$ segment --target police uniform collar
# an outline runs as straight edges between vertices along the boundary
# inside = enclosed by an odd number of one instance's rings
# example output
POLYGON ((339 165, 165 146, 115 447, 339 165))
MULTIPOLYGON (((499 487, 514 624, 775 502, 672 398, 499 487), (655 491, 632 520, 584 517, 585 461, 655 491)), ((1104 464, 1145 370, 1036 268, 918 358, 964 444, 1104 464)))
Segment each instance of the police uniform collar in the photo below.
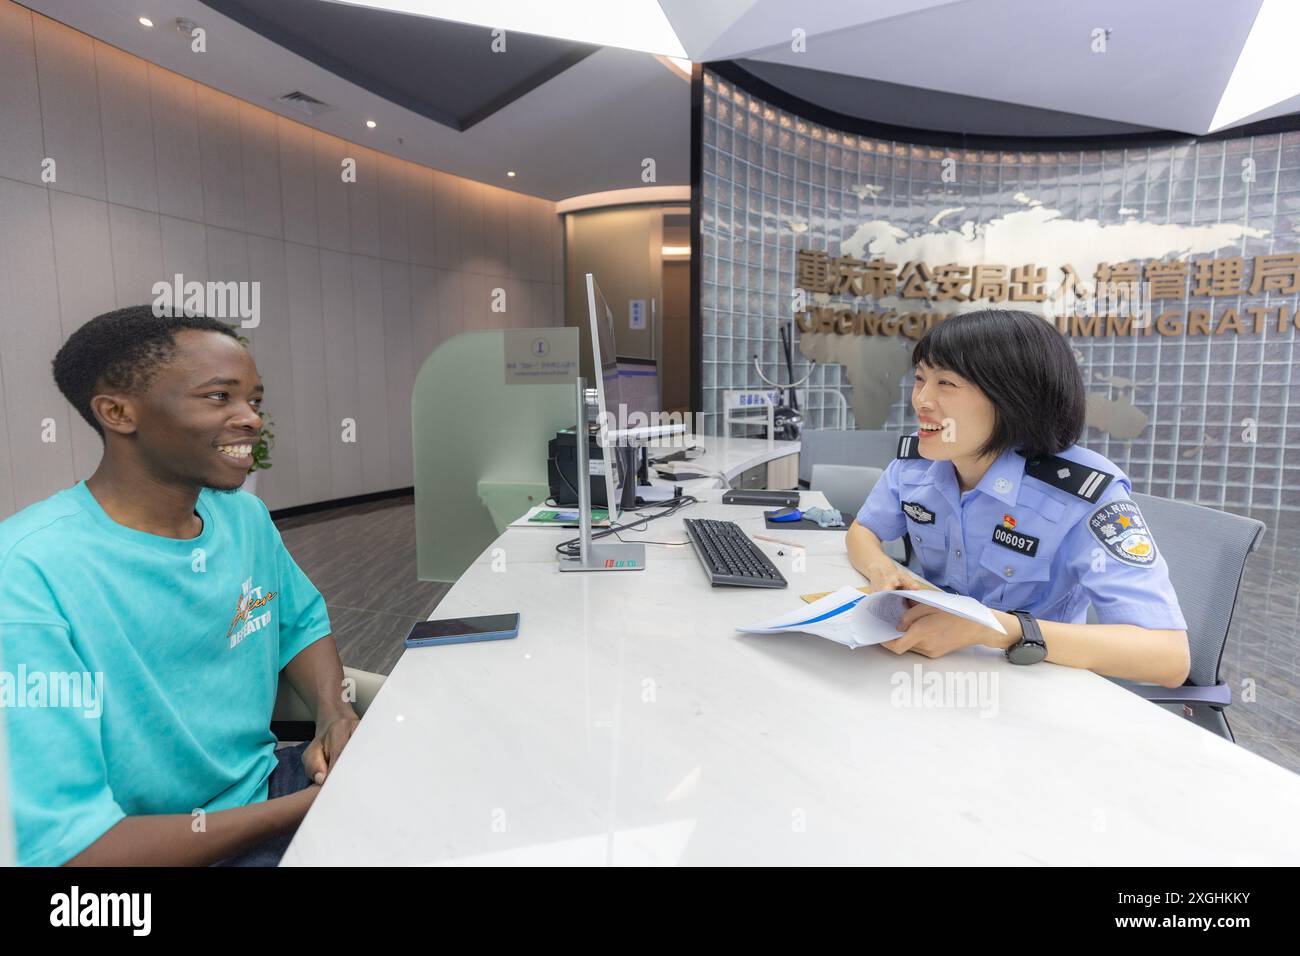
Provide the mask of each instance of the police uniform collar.
MULTIPOLYGON (((1025 468, 1025 459, 1013 451, 1007 450, 994 461, 974 490, 990 496, 1010 505, 1015 505, 1025 468)), ((919 478, 917 485, 932 485, 948 495, 956 504, 960 499, 961 493, 955 466, 951 460, 932 460, 919 478)))
POLYGON ((1008 505, 1016 504, 1020 485, 1025 471, 1025 459, 1011 449, 1006 449, 991 465, 974 489, 999 500, 1008 505))
POLYGON ((924 462, 925 468, 917 476, 916 482, 918 486, 932 484, 942 490, 950 482, 955 493, 956 486, 955 477, 949 482, 944 480, 954 473, 948 461, 927 459, 920 453, 918 434, 914 432, 900 437, 896 456, 898 460, 924 462))
MULTIPOLYGON (((956 476, 951 461, 943 460, 933 460, 921 458, 926 464, 924 471, 917 477, 916 485, 923 485, 930 484, 941 487, 945 484, 945 479, 951 475, 956 476)), ((953 483, 955 488, 955 476, 953 483)))

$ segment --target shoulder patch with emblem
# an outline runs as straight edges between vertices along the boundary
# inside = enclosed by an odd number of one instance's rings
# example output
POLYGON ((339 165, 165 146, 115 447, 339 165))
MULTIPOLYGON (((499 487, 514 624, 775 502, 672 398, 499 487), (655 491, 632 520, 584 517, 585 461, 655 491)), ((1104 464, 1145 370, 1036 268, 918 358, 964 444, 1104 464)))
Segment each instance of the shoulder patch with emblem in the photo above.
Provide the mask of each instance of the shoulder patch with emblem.
POLYGON ((899 438, 898 449, 896 457, 902 459, 920 459, 924 457, 919 453, 918 437, 914 435, 904 435, 899 438))
POLYGON ((901 510, 915 522, 923 524, 935 524, 935 514, 918 503, 905 501, 901 503, 901 510))
POLYGON ((1100 506, 1088 517, 1088 526, 1095 539, 1102 544, 1107 553, 1123 563, 1137 567, 1151 567, 1158 556, 1156 545, 1137 505, 1129 499, 1118 499, 1100 506))
POLYGON ((1052 454, 1027 458, 1025 473, 1038 480, 1090 502, 1095 503, 1115 476, 1052 454))

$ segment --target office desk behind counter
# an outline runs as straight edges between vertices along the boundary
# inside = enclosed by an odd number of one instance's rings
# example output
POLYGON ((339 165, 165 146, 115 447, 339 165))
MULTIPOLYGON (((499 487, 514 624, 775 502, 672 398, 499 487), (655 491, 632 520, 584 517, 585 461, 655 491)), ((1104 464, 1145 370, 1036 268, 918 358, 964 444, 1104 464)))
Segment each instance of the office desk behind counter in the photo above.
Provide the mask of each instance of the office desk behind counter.
MULTIPOLYGON (((785 590, 711 589, 691 547, 650 546, 648 568, 635 575, 561 575, 553 546, 572 531, 514 527, 481 554, 445 597, 434 616, 520 611, 518 640, 407 651, 401 658, 289 847, 284 864, 1159 864, 1164 865, 1293 864, 1300 860, 1300 777, 1154 706, 1096 674, 1049 664, 1016 668, 993 649, 971 648, 934 661, 873 647, 853 650, 807 635, 739 635, 732 630, 796 606, 798 595, 863 582, 848 562, 841 533, 818 530, 772 533, 806 547, 761 543, 792 586, 785 590)), ((683 517, 715 517, 736 521, 749 533, 763 533, 762 508, 720 505, 720 491, 698 493, 715 501, 688 508, 627 540, 684 541, 683 517)), ((804 492, 802 506, 826 503, 818 493, 804 492)))
MULTIPOLYGON (((477 555, 530 506, 543 504, 549 493, 547 444, 559 430, 575 425, 573 380, 558 374, 528 377, 539 370, 524 368, 519 353, 529 356, 535 346, 550 356, 578 355, 576 327, 478 331, 459 334, 442 343, 421 365, 412 393, 412 452, 416 513, 417 573, 421 580, 456 582, 477 555)), ((680 482, 686 491, 717 486, 718 474, 741 484, 793 488, 797 483, 799 443, 705 437, 691 440, 705 448, 703 457, 686 463, 709 477, 680 482)), ((661 445, 651 447, 651 456, 676 449, 661 445)))

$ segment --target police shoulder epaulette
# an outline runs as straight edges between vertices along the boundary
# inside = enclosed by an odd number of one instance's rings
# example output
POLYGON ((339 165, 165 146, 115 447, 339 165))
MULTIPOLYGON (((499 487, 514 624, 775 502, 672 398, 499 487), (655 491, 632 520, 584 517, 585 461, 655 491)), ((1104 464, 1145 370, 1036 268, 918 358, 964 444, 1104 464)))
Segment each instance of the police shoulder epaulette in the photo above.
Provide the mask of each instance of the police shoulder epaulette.
POLYGON ((1115 475, 1054 455, 1027 457, 1025 473, 1031 477, 1095 504, 1115 475))
POLYGON ((904 435, 899 438, 898 449, 896 457, 902 459, 920 459, 923 457, 919 451, 917 435, 904 435))

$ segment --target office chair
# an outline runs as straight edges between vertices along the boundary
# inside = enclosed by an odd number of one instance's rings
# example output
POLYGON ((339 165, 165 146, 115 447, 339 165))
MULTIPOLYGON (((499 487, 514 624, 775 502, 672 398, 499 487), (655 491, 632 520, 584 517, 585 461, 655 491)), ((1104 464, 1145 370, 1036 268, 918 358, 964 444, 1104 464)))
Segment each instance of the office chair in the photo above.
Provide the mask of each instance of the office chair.
MULTIPOLYGON (((1140 508, 1167 563, 1171 580, 1187 623, 1191 665, 1188 680, 1182 687, 1172 689, 1113 678, 1114 682, 1235 743, 1225 712, 1232 700, 1230 687, 1219 676, 1219 668, 1234 612, 1247 557, 1258 548, 1267 527, 1261 521, 1186 502, 1136 493, 1130 497, 1140 508)), ((1087 622, 1097 623, 1091 607, 1087 622)))
MULTIPOLYGON (((813 466, 810 473, 810 490, 822 491, 832 507, 838 509, 844 516, 846 525, 850 523, 883 473, 883 468, 863 466, 819 463, 813 466)), ((906 536, 902 539, 882 543, 885 554, 904 564, 909 556, 905 544, 906 536)))
POLYGON ((839 430, 835 429, 804 430, 801 436, 799 478, 801 487, 810 487, 812 468, 818 464, 868 466, 883 469, 896 457, 900 432, 862 429, 839 430))
MULTIPOLYGON (((315 723, 310 709, 282 673, 271 723, 271 731, 280 742, 295 742, 314 739, 315 733, 315 723)), ((355 680, 356 699, 352 704, 358 716, 363 716, 386 679, 381 675, 344 666, 344 675, 355 680)))

